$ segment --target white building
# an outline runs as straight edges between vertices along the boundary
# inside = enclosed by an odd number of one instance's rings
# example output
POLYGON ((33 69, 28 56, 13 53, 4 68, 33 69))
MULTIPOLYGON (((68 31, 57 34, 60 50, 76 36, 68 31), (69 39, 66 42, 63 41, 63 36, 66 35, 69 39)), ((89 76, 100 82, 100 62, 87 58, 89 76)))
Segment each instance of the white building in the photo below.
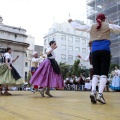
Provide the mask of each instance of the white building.
POLYGON ((27 42, 30 46, 26 49, 26 59, 24 67, 25 67, 25 79, 27 79, 28 75, 29 71, 30 73, 31 64, 31 60, 33 56, 33 53, 35 49, 35 38, 30 35, 29 34, 26 40, 26 44, 27 42))
MULTIPOLYGON (((55 50, 56 54, 56 60, 59 62, 66 63, 70 65, 73 65, 74 61, 74 60, 78 59, 77 56, 79 54, 84 57, 88 55, 89 54, 88 50, 89 52, 87 37, 87 33, 83 32, 77 31, 71 27, 71 26, 68 22, 64 22, 60 24, 58 23, 54 23, 51 29, 49 29, 49 32, 45 35, 44 40, 44 53, 46 49, 49 45, 49 43, 51 40, 55 40, 57 42, 58 48, 55 50)), ((88 62, 84 62, 81 60, 80 66, 81 64, 82 68, 89 68, 89 64, 88 62)), ((80 23, 83 24, 83 23, 84 22, 80 23)))
POLYGON ((0 55, 2 56, 4 53, 4 49, 8 48, 6 47, 11 47, 13 52, 12 51, 12 55, 13 59, 16 58, 17 55, 19 55, 19 59, 13 63, 14 66, 17 70, 21 76, 21 77, 25 78, 25 71, 24 67, 25 68, 24 66, 26 57, 26 50, 29 45, 29 44, 25 42, 27 41, 25 41, 27 37, 26 32, 26 30, 22 28, 11 26, 6 25, 2 23, 3 20, 1 16, 0 18, 0 55))

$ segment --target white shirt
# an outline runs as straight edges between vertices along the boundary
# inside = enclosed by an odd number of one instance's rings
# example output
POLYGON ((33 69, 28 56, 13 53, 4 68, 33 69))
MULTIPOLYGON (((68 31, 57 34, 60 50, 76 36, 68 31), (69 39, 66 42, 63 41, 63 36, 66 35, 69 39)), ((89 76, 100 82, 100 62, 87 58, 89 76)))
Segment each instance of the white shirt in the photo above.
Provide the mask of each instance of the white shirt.
POLYGON ((4 54, 5 59, 9 59, 10 60, 9 64, 12 64, 12 58, 11 54, 9 54, 8 52, 4 54))
POLYGON ((37 58, 33 57, 31 61, 34 62, 38 62, 43 59, 40 57, 41 58, 37 58))
MULTIPOLYGON (((91 61, 89 59, 89 55, 85 57, 86 58, 81 57, 82 60, 86 62, 87 62, 91 61)), ((90 63, 90 68, 94 68, 93 67, 90 63)))
MULTIPOLYGON (((48 58, 52 59, 55 59, 56 55, 55 55, 54 51, 51 52, 52 56, 48 58)), ((46 53, 51 51, 52 49, 50 46, 48 49, 47 47, 46 53)))
MULTIPOLYGON (((77 23, 73 21, 73 22, 70 23, 73 28, 80 31, 87 32, 89 33, 91 30, 91 26, 86 25, 82 25, 77 23)), ((113 24, 109 24, 110 32, 117 34, 120 34, 120 26, 113 24)))
POLYGON ((43 58, 42 57, 38 58, 33 57, 31 61, 32 62, 31 65, 33 67, 38 67, 39 65, 43 60, 43 58))
POLYGON ((88 62, 89 62, 89 55, 83 58, 82 56, 81 58, 83 61, 88 62))

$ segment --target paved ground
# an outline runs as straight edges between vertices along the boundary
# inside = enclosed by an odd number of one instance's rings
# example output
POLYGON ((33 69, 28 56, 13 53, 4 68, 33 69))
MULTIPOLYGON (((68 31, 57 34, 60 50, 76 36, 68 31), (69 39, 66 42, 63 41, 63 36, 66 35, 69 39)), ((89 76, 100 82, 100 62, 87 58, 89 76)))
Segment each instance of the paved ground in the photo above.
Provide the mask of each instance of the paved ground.
POLYGON ((66 91, 52 91, 51 93, 56 97, 50 98, 46 97, 44 98, 40 97, 39 93, 34 94, 30 92, 12 92, 13 95, 11 96, 0 96, 0 120, 120 120, 120 93, 111 92, 107 92, 106 91, 105 96, 107 103, 106 105, 103 105, 99 103, 95 105, 90 103, 89 96, 89 92, 84 92, 66 91))

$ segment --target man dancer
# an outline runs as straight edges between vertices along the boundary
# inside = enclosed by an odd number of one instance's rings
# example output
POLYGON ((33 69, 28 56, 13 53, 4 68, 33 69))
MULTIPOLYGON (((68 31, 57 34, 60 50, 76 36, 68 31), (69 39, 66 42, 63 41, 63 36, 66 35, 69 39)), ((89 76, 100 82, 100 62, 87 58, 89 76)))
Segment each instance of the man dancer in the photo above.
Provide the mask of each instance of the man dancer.
MULTIPOLYGON (((39 58, 38 59, 38 54, 39 53, 35 52, 33 53, 33 57, 31 61, 31 72, 32 76, 33 76, 38 67, 40 63, 41 62, 42 62, 45 57, 43 56, 39 58)), ((43 90, 39 90, 41 89, 36 85, 35 84, 31 90, 34 94, 36 91, 39 91, 43 97, 42 91, 43 93, 43 90)))

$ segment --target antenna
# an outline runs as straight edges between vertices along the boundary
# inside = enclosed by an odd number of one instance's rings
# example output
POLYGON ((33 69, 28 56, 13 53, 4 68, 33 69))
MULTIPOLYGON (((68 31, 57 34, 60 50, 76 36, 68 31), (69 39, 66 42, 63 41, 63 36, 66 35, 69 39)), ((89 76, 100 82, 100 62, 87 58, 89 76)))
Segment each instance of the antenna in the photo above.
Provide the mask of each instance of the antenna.
POLYGON ((54 15, 53 18, 53 25, 55 21, 54 20, 54 15))
POLYGON ((70 17, 70 12, 68 15, 69 20, 71 16, 70 17))

